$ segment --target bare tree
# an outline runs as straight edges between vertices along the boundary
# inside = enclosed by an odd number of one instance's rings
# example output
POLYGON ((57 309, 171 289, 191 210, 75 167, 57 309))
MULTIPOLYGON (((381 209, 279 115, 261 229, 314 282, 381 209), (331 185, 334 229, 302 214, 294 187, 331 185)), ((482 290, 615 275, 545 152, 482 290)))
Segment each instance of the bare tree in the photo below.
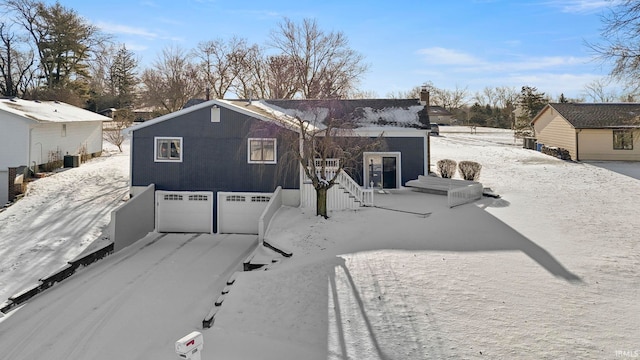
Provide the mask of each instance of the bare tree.
POLYGON ((195 98, 203 93, 202 80, 200 76, 200 72, 197 65, 191 62, 189 56, 185 51, 178 47, 167 47, 153 64, 151 68, 144 70, 141 76, 141 80, 143 87, 141 97, 143 102, 148 106, 160 108, 162 113, 169 113, 182 109, 189 99, 195 98))
POLYGON ((466 104, 467 100, 466 99, 468 94, 467 87, 463 88, 459 88, 457 84, 455 90, 450 90, 434 88, 432 91, 430 98, 433 105, 441 106, 446 109, 449 110, 457 109, 461 107, 466 104))
MULTIPOLYGON (((421 86, 416 86, 411 89, 407 91, 402 91, 388 92, 386 95, 387 98, 396 99, 418 99, 420 98, 421 86)), ((427 90, 431 91, 433 87, 429 87, 427 84, 427 90)))
POLYGON ((602 43, 589 43, 587 44, 599 57, 604 62, 612 61, 614 66, 610 73, 615 78, 622 80, 628 85, 632 92, 637 92, 640 88, 640 2, 633 0, 620 0, 622 1, 611 2, 611 6, 608 13, 602 16, 601 20, 604 26, 601 34, 603 38, 602 43))
POLYGON ((224 98, 232 87, 236 79, 247 65, 247 57, 250 51, 244 39, 234 37, 227 41, 219 39, 199 43, 195 51, 195 55, 200 61, 199 67, 203 72, 203 79, 206 85, 210 90, 213 97, 218 98, 224 98))
POLYGON ((586 85, 585 85, 583 93, 586 98, 591 100, 592 102, 603 103, 611 102, 615 101, 618 97, 615 90, 608 90, 607 87, 610 83, 610 80, 603 78, 594 80, 586 85))
POLYGON ((243 98, 282 99, 290 99, 294 97, 298 90, 294 64, 289 58, 283 55, 274 55, 266 56, 261 48, 256 45, 249 48, 244 60, 241 64, 240 71, 236 77, 234 84, 235 93, 238 97, 243 98))
POLYGON ((112 121, 104 123, 103 134, 103 139, 108 142, 118 147, 119 151, 121 152, 123 151, 122 146, 125 140, 125 136, 123 130, 130 126, 133 123, 134 115, 130 109, 120 109, 114 113, 112 121))
POLYGON ((339 100, 326 100, 304 111, 305 117, 296 117, 287 121, 282 119, 286 127, 296 130, 287 133, 288 137, 284 140, 290 145, 290 152, 302 168, 305 176, 312 183, 316 193, 316 215, 328 218, 327 199, 328 192, 337 182, 341 171, 355 171, 360 163, 364 152, 384 149, 385 144, 383 137, 373 138, 357 136, 353 130, 356 125, 350 119, 340 119, 341 107, 339 100), (338 167, 329 166, 332 160, 337 160, 338 167))
POLYGON ((265 75, 265 84, 264 88, 266 89, 265 98, 278 99, 292 99, 297 93, 299 88, 299 84, 297 80, 295 65, 294 61, 285 55, 276 55, 274 56, 269 56, 264 63, 265 75))
POLYGON ((276 31, 271 32, 271 45, 282 51, 285 56, 293 62, 295 73, 301 96, 306 99, 319 98, 337 98, 345 95, 354 88, 361 75, 367 71, 367 66, 363 64, 363 56, 349 47, 347 37, 341 32, 332 32, 326 33, 319 28, 317 22, 312 19, 304 19, 302 24, 297 24, 286 17, 276 31))
POLYGON ((32 50, 20 51, 19 46, 21 43, 16 35, 10 31, 10 26, 0 22, 0 39, 2 48, 0 48, 0 91, 3 96, 17 97, 24 97, 30 87, 32 86, 36 70, 34 66, 35 58, 32 50))

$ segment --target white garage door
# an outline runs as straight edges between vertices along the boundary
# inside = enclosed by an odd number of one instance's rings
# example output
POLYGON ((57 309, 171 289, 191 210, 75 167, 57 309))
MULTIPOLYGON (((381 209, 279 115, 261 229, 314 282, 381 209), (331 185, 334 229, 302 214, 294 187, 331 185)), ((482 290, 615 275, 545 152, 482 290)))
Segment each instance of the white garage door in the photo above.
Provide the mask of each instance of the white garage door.
POLYGON ((0 171, 0 207, 4 206, 7 203, 8 199, 8 171, 0 171))
POLYGON ((156 191, 156 232, 163 232, 202 233, 213 233, 213 192, 156 191))
POLYGON ((258 227, 259 219, 274 193, 250 193, 228 192, 218 192, 218 233, 253 234, 258 234, 258 227))

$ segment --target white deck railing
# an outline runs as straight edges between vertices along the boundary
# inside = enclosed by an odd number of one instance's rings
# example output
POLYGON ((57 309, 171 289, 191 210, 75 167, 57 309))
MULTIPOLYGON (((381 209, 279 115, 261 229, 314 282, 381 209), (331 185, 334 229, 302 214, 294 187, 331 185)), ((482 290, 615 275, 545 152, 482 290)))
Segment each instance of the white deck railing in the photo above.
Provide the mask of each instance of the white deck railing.
POLYGON ((447 192, 449 206, 452 207, 469 203, 481 199, 483 195, 483 185, 479 183, 475 183, 460 187, 450 188, 447 192))
POLYGON ((316 173, 319 179, 324 179, 329 180, 333 178, 339 169, 339 159, 325 159, 324 168, 324 173, 322 170, 322 159, 315 159, 314 162, 316 173))
MULTIPOLYGON (((322 173, 322 159, 315 159, 316 174, 322 179, 330 180, 337 174, 335 185, 328 191, 327 198, 327 208, 330 210, 354 209, 363 206, 369 206, 373 205, 373 189, 364 189, 347 174, 339 169, 339 159, 325 159, 324 173, 322 173)), ((301 205, 304 207, 315 207, 316 201, 316 197, 315 190, 310 183, 310 179, 306 178, 301 187, 301 205)))

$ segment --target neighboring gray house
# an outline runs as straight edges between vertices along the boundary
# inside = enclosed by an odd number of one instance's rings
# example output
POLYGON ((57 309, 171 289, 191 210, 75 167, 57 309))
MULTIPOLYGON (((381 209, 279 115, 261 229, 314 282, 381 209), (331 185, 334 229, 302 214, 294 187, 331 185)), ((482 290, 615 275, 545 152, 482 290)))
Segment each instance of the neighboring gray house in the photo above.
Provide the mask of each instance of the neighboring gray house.
POLYGON ((359 165, 349 171, 349 180, 357 187, 368 188, 372 182, 378 188, 398 188, 408 181, 428 172, 429 124, 424 105, 417 100, 347 100, 325 101, 304 100, 282 101, 209 100, 129 128, 131 136, 131 192, 134 196, 154 183, 156 191, 156 231, 191 232, 195 229, 206 232, 254 233, 253 227, 241 224, 254 224, 277 186, 286 189, 291 202, 306 205, 309 192, 298 164, 291 155, 291 146, 284 138, 297 138, 297 123, 289 120, 296 116, 316 122, 329 114, 359 126, 348 136, 375 137, 382 135, 387 147, 382 152, 365 152, 359 165))
POLYGON ((14 98, 1 98, 0 103, 0 158, 0 207, 12 199, 14 182, 17 168, 24 167, 35 168, 52 161, 61 160, 64 155, 91 154, 99 154, 102 150, 102 130, 104 121, 110 121, 110 118, 68 104, 55 101, 33 101, 14 98))

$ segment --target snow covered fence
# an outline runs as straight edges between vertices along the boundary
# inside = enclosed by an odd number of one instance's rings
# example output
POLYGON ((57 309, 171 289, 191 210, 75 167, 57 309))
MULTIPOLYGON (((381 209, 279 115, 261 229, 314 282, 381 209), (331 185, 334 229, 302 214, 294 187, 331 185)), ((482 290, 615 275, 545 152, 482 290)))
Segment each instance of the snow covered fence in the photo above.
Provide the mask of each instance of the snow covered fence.
POLYGON ((68 264, 64 266, 57 271, 43 278, 39 279, 38 283, 27 287, 21 291, 11 296, 8 300, 1 304, 0 312, 6 313, 15 307, 27 301, 36 295, 51 287, 56 283, 61 281, 69 277, 81 267, 86 266, 103 258, 112 253, 114 249, 113 242, 104 247, 68 262, 68 264))
POLYGON ((155 184, 150 184, 146 189, 129 200, 111 212, 111 220, 109 224, 109 233, 112 241, 115 245, 114 251, 118 251, 132 244, 142 238, 155 229, 155 184))
POLYGON ((269 202, 259 218, 258 233, 258 241, 263 241, 271 220, 277 211, 283 204, 282 197, 282 187, 278 186, 275 191, 269 202))

